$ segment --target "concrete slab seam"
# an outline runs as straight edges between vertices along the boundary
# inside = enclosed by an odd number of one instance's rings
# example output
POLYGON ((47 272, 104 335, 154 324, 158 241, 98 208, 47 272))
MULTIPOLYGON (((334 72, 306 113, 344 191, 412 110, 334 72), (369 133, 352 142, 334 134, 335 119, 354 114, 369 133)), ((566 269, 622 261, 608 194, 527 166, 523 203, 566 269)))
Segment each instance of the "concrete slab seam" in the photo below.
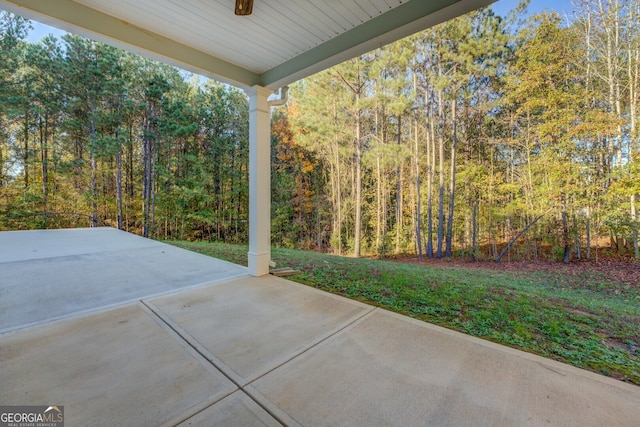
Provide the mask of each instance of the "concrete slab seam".
POLYGON ((168 314, 164 313, 161 309, 150 302, 145 301, 140 302, 160 321, 168 328, 172 330, 180 339, 183 342, 190 347, 231 381, 241 390, 245 379, 216 356, 185 329, 172 319, 168 314))
POLYGON ((179 425, 196 416, 202 412, 213 406, 217 404, 228 397, 241 390, 234 390, 234 391, 221 397, 211 402, 206 402, 206 404, 201 406, 197 405, 190 408, 182 413, 175 416, 167 420, 157 427, 171 427, 179 425), (190 413, 189 409, 196 409, 190 413))
POLYGON ((171 418, 162 423, 157 427, 174 427, 179 425, 196 416, 202 412, 217 404, 239 390, 234 390, 234 391, 222 397, 211 402, 207 402, 208 404, 198 408, 195 412, 190 412, 186 411, 171 418))
POLYGON ((143 301, 139 301, 137 304, 162 330, 177 341, 179 345, 185 349, 190 354, 194 357, 200 360, 204 357, 204 361, 203 365, 212 372, 224 374, 205 357, 201 353, 200 351, 183 338, 183 336, 170 325, 166 322, 151 308, 143 301))
POLYGON ((251 276, 247 273, 240 273, 235 275, 213 280, 206 281, 184 287, 173 289, 158 293, 149 295, 145 295, 142 299, 138 298, 137 297, 136 301, 166 296, 170 295, 184 291, 191 290, 200 287, 223 284, 229 281, 235 280, 241 278, 246 278, 251 276))
MULTIPOLYGON (((263 410, 265 409, 259 405, 251 396, 242 389, 238 389, 230 394, 212 403, 183 419, 183 418, 174 417, 174 418, 169 420, 158 427, 173 427, 181 425, 185 423, 192 418, 197 417, 200 413, 204 412, 218 404, 224 400, 232 396, 236 393, 241 393, 257 405, 263 410)), ((276 418, 270 413, 266 413, 279 424, 283 426, 288 427, 288 425, 283 423, 276 418)))
MULTIPOLYGON (((170 336, 186 351, 197 360, 200 360, 201 364, 207 369, 217 374, 221 374, 228 379, 226 375, 214 366, 205 358, 196 350, 188 343, 175 331, 164 322, 148 307, 140 300, 137 305, 150 317, 152 321, 158 325, 162 330, 170 336)), ((212 401, 204 401, 199 405, 195 405, 189 408, 182 413, 167 421, 163 425, 171 426, 177 425, 183 422, 230 396, 241 388, 238 388, 220 396, 212 401)))
POLYGON ((287 427, 302 427, 302 425, 290 415, 281 409, 255 388, 249 385, 241 390, 250 398, 275 418, 282 424, 287 427))
MULTIPOLYGON (((105 250, 99 250, 93 249, 90 251, 86 251, 70 254, 57 255, 51 256, 40 257, 34 258, 38 261, 45 262, 49 262, 53 260, 68 258, 73 257, 78 257, 90 255, 95 255, 115 253, 121 253, 121 251, 115 251, 111 249, 105 250)), ((156 244, 129 247, 124 250, 126 251, 133 251, 165 247, 160 243, 156 244)), ((28 263, 33 262, 33 259, 14 260, 10 260, 6 261, 0 259, 0 265, 4 264, 17 263, 28 263)))
POLYGON ((369 310, 354 316, 348 320, 342 325, 336 327, 329 332, 287 359, 278 364, 271 369, 261 374, 247 382, 245 386, 251 385, 253 383, 275 371, 292 361, 300 357, 310 351, 322 345, 333 337, 338 335, 345 331, 355 327, 363 321, 377 309, 377 307, 370 307, 369 310))
POLYGON ((48 324, 68 320, 74 318, 80 318, 102 313, 128 304, 132 304, 138 302, 138 298, 129 300, 102 306, 70 313, 64 314, 63 315, 50 317, 40 321, 32 322, 10 327, 4 329, 0 329, 0 336, 16 333, 23 330, 48 324))
MULTIPOLYGON (((52 317, 42 320, 5 328, 0 330, 0 336, 9 333, 45 324, 71 318, 95 314, 110 310, 125 305, 142 301, 139 295, 137 297, 97 307, 81 310, 74 312, 52 317)), ((245 277, 249 277, 248 273, 242 273, 236 275, 210 281, 203 282, 182 288, 169 290, 144 296, 143 299, 161 297, 205 286, 223 284, 223 283, 245 277)))
POLYGON ((255 388, 252 384, 258 380, 266 376, 313 349, 322 346, 324 343, 329 342, 332 337, 337 336, 346 331, 358 325, 372 315, 378 308, 369 306, 369 310, 351 319, 345 324, 340 327, 333 329, 332 333, 322 338, 279 365, 250 381, 245 386, 241 388, 249 397, 285 426, 297 427, 302 425, 287 413, 281 409, 255 388))
POLYGON ((172 330, 176 338, 190 347, 209 363, 212 366, 221 373, 244 393, 278 422, 283 425, 288 426, 282 419, 282 413, 278 414, 271 411, 260 402, 252 398, 250 394, 246 393, 241 381, 242 377, 225 364, 201 344, 183 328, 178 325, 167 315, 163 316, 160 309, 149 302, 140 301, 158 320, 166 325, 166 327, 172 330), (188 338, 191 338, 191 342, 188 338))
POLYGON ((280 423, 286 426, 299 424, 258 392, 255 388, 247 389, 252 383, 267 375, 325 342, 334 336, 357 325, 363 321, 378 308, 372 306, 366 311, 353 317, 343 324, 333 329, 327 334, 266 372, 252 379, 245 379, 237 373, 216 356, 187 331, 178 324, 167 314, 150 302, 141 300, 140 303, 144 305, 159 321, 163 323, 184 343, 190 347, 232 382, 262 408, 280 423))

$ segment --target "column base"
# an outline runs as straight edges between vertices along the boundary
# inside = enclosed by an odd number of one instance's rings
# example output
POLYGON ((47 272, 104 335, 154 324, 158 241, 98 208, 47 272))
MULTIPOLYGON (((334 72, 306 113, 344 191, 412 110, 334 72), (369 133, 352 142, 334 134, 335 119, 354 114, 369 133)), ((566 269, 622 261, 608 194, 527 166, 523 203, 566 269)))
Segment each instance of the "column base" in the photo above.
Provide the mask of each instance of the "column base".
POLYGON ((270 252, 262 253, 256 253, 248 252, 248 264, 249 274, 253 276, 258 277, 263 276, 269 274, 270 252))

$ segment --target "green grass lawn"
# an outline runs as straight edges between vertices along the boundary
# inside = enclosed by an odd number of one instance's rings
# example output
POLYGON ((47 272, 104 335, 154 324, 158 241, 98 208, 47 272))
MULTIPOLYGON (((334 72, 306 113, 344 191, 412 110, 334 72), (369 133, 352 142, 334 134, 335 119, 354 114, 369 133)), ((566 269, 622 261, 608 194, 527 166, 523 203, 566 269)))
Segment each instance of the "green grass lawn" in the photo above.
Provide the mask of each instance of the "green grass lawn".
MULTIPOLYGON (((302 271, 288 279, 452 329, 564 362, 625 381, 640 385, 640 291, 638 287, 607 281, 594 274, 573 276, 550 272, 505 272, 473 268, 405 264, 388 261, 346 258, 311 252, 274 248, 271 256, 279 267, 290 267, 302 271)), ((247 262, 247 246, 197 242, 167 242, 177 246, 243 265, 247 262)))

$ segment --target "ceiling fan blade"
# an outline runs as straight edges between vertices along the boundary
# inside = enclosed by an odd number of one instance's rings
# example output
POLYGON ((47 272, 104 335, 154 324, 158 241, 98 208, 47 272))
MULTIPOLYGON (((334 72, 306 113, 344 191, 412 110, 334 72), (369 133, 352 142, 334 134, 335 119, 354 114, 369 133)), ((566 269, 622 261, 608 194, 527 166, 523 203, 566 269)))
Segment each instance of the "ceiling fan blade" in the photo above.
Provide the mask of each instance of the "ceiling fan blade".
POLYGON ((241 16, 246 16, 251 14, 252 12, 253 4, 253 0, 236 0, 235 9, 235 14, 241 16))

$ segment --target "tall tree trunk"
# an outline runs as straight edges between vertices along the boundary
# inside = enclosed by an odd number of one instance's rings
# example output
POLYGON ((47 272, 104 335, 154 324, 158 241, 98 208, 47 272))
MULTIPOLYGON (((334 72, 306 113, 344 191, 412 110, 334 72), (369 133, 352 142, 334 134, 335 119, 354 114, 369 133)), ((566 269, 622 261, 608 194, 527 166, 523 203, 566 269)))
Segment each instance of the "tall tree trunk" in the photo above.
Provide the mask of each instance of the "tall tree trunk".
POLYGON ((49 189, 48 156, 48 132, 47 125, 48 117, 45 115, 44 120, 41 116, 39 123, 41 154, 42 189, 43 199, 43 212, 46 216, 49 189))
POLYGON ((449 207, 447 225, 445 257, 452 257, 453 224, 455 201, 455 177, 456 165, 457 143, 456 123, 457 117, 457 105, 455 95, 452 101, 452 143, 451 148, 450 171, 449 196, 449 207))
POLYGON ((336 177, 337 173, 335 169, 334 161, 332 159, 329 163, 330 169, 330 176, 331 190, 332 212, 332 238, 336 240, 332 244, 336 243, 338 247, 338 255, 341 249, 337 240, 339 239, 338 211, 337 206, 337 192, 336 177))
POLYGON ((415 173, 416 210, 416 219, 415 224, 416 240, 416 244, 418 252, 418 257, 419 261, 423 261, 423 253, 421 236, 422 228, 421 194, 420 178, 418 132, 418 126, 417 119, 414 118, 414 151, 415 173))
POLYGON ((439 190, 438 213, 438 222, 437 241, 436 258, 439 259, 443 256, 442 248, 443 244, 444 224, 444 117, 443 94, 441 90, 438 95, 438 109, 439 131, 438 139, 439 161, 439 190))
MULTIPOLYGON (((383 207, 382 202, 382 184, 381 151, 380 149, 376 151, 376 236, 375 251, 381 256, 383 256, 381 241, 382 235, 382 211, 383 207)), ((382 138, 382 133, 380 130, 380 116, 378 105, 376 105, 375 114, 375 132, 379 139, 381 148, 384 142, 382 138)))
POLYGON ((361 243, 362 221, 362 157, 361 124, 361 110, 359 104, 359 93, 356 97, 357 112, 356 113, 356 125, 355 148, 354 158, 355 166, 355 222, 354 245, 354 257, 358 258, 361 254, 361 243))
POLYGON ((493 184, 495 176, 494 165, 494 150, 492 147, 490 157, 490 167, 488 195, 487 194, 488 201, 487 205, 488 227, 488 231, 489 239, 491 243, 491 254, 494 258, 498 259, 497 246, 497 241, 493 224, 493 184))
POLYGON ((90 155, 91 167, 91 227, 98 227, 98 217, 97 194, 97 159, 94 151, 92 150, 90 155))
MULTIPOLYGON (((607 80, 609 91, 608 98, 609 108, 611 112, 615 114, 618 119, 621 120, 620 77, 620 60, 619 56, 620 44, 619 11, 619 5, 618 0, 610 0, 607 8, 604 0, 598 0, 598 6, 604 30, 606 34, 606 47, 605 58, 607 70, 607 80)), ((617 158, 618 164, 621 164, 622 125, 618 124, 616 137, 610 140, 608 152, 610 158, 617 154, 617 158)))
POLYGON ((474 200, 473 204, 472 215, 472 245, 471 256, 472 262, 475 262, 477 257, 477 232, 478 228, 477 223, 478 201, 474 200))
POLYGON ((564 254, 563 258, 563 262, 566 264, 570 263, 571 255, 569 236, 569 231, 567 215, 567 210, 566 195, 562 194, 562 210, 561 217, 562 215, 563 238, 564 254))
POLYGON ((230 200, 229 219, 231 224, 237 224, 239 219, 239 215, 235 215, 236 211, 239 214, 241 208, 239 198, 235 198, 236 190, 235 192, 236 183, 235 174, 237 161, 236 156, 236 151, 235 146, 230 150, 231 165, 230 184, 230 200))
MULTIPOLYGON (((585 46, 586 44, 584 63, 586 63, 585 82, 585 99, 589 99, 592 85, 592 64, 589 56, 592 54, 592 44, 591 40, 592 34, 592 18, 591 9, 586 11, 585 27, 585 46)), ((588 261, 591 257, 591 214, 592 210, 590 201, 592 197, 590 188, 587 192, 587 205, 585 209, 586 247, 586 257, 588 261)), ((596 166, 601 169, 603 168, 601 155, 591 160, 595 163, 600 165, 596 166)), ((595 99, 589 100, 589 108, 595 109, 595 99)), ((591 142, 593 146, 592 150, 597 152, 597 139, 591 142)))
POLYGON ((433 187, 435 164, 435 124, 432 115, 432 107, 429 101, 429 89, 427 88, 425 92, 425 103, 427 106, 427 120, 429 120, 427 134, 427 246, 426 251, 427 255, 430 259, 434 258, 433 243, 433 187))
POLYGON ((127 186, 126 184, 129 200, 133 200, 135 196, 134 175, 134 150, 133 152, 134 144, 134 128, 131 122, 128 129, 127 154, 127 186))
POLYGON ((29 158, 29 119, 30 117, 28 107, 25 112, 23 132, 24 143, 23 150, 24 148, 23 157, 23 166, 24 168, 23 173, 24 187, 28 189, 29 183, 29 164, 28 166, 29 158))
POLYGON ((157 144, 152 144, 151 149, 151 178, 150 182, 151 202, 151 217, 149 233, 149 237, 153 239, 155 236, 155 219, 156 207, 157 185, 157 173, 155 169, 155 165, 157 164, 157 158, 158 154, 157 149, 157 144))
MULTIPOLYGON (((342 221, 342 185, 341 187, 342 177, 340 164, 339 145, 338 134, 335 132, 332 152, 333 152, 331 164, 332 168, 332 184, 334 205, 333 214, 334 219, 333 224, 335 240, 337 240, 337 254, 342 256, 342 221)), ((334 113, 337 114, 335 110, 335 102, 334 105, 334 113)))
MULTIPOLYGON (((338 255, 342 255, 343 251, 342 244, 342 226, 343 222, 342 213, 342 178, 339 147, 339 136, 337 132, 334 135, 334 155, 336 171, 336 199, 337 236, 338 242, 338 255)), ((338 123, 338 111, 336 102, 334 99, 334 121, 337 129, 338 123)))
MULTIPOLYGON (((630 125, 629 153, 640 149, 638 145, 640 142, 638 127, 638 116, 639 112, 638 103, 640 99, 640 34, 637 34, 635 43, 630 45, 628 52, 628 75, 629 81, 628 94, 630 125)), ((640 19, 640 14, 637 15, 632 12, 631 20, 640 19)), ((639 13, 640 7, 636 4, 639 13)), ((633 7, 630 9, 633 11, 633 7)))
MULTIPOLYGON (((400 244, 403 225, 403 177, 402 159, 398 155, 397 161, 398 163, 396 167, 396 204, 395 208, 396 218, 396 243, 395 252, 396 254, 400 253, 400 244)), ((402 116, 398 114, 398 130, 397 139, 398 153, 400 152, 401 140, 402 116)))
MULTIPOLYGON (((629 44, 628 55, 628 85, 630 122, 629 155, 629 162, 638 161, 635 158, 636 150, 640 150, 640 135, 637 122, 639 112, 638 109, 638 101, 640 97, 639 87, 640 83, 640 28, 637 23, 640 18, 640 3, 636 2, 631 2, 629 9, 629 22, 635 26, 636 32, 632 43, 629 44)), ((632 226, 632 235, 635 260, 640 259, 640 244, 638 240, 638 222, 636 208, 636 194, 630 195, 630 211, 632 226)))
POLYGON ((383 227, 382 220, 383 216, 382 191, 382 176, 381 157, 380 153, 376 153, 376 222, 376 244, 375 248, 379 255, 383 256, 382 243, 382 231, 383 227))
POLYGON ((91 143, 90 157, 91 165, 91 227, 98 227, 97 189, 97 160, 96 156, 97 144, 97 134, 95 112, 96 110, 94 105, 91 105, 90 133, 91 143))
POLYGON ((118 131, 116 130, 115 136, 118 146, 116 157, 116 187, 117 209, 117 215, 118 229, 123 230, 123 190, 122 186, 123 164, 122 159, 123 153, 122 144, 119 140, 118 131))
POLYGON ((630 197, 631 211, 632 234, 634 253, 635 259, 640 259, 640 249, 638 239, 638 221, 636 209, 636 195, 632 194, 630 197))
POLYGON ((574 235, 574 255, 577 260, 581 259, 581 256, 580 237, 578 233, 578 228, 577 215, 573 214, 575 215, 572 215, 573 219, 574 235))
POLYGON ((589 261, 591 258, 591 211, 592 211, 590 206, 589 205, 586 209, 586 257, 589 261))
POLYGON ((149 237, 150 225, 151 192, 152 159, 151 158, 151 106, 148 106, 145 121, 143 143, 143 202, 144 206, 143 221, 143 237, 149 237))

